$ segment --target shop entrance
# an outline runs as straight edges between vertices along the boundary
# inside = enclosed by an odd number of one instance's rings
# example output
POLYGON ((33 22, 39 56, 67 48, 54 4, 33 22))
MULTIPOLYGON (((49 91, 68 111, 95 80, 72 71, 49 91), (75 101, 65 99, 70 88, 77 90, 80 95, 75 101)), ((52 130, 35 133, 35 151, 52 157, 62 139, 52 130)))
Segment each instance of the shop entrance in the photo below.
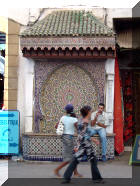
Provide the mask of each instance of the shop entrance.
POLYGON ((134 75, 134 82, 135 80, 134 87, 134 96, 135 98, 134 103, 135 117, 135 123, 136 121, 135 130, 136 134, 140 134, 140 72, 135 72, 134 75))

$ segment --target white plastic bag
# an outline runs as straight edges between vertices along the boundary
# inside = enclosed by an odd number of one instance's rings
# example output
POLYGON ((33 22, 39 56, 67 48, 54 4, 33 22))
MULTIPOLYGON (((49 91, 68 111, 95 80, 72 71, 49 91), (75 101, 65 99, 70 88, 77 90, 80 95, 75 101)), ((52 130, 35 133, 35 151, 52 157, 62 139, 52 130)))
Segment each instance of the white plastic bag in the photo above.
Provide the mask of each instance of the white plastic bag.
POLYGON ((60 120, 58 126, 56 130, 57 135, 62 135, 64 131, 64 125, 62 121, 63 120, 60 120))

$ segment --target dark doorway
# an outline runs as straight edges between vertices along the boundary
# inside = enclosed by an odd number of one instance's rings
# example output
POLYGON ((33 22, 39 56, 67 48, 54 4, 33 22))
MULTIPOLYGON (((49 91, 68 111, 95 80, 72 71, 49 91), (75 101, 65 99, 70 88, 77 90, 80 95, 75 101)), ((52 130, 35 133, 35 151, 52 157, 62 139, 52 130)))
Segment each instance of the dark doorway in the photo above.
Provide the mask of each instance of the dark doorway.
POLYGON ((135 126, 135 130, 136 134, 140 134, 140 72, 135 72, 134 75, 134 95, 135 93, 134 98, 135 96, 134 104, 135 118, 136 125, 135 126))
POLYGON ((124 145, 127 146, 132 146, 134 141, 135 137, 136 134, 140 134, 140 111, 139 107, 140 103, 140 33, 140 19, 136 17, 134 18, 135 17, 131 18, 115 18, 113 21, 114 25, 114 29, 116 33, 116 38, 117 46, 116 44, 117 51, 117 55, 119 63, 120 72, 121 76, 122 92, 122 101, 124 113, 124 145))

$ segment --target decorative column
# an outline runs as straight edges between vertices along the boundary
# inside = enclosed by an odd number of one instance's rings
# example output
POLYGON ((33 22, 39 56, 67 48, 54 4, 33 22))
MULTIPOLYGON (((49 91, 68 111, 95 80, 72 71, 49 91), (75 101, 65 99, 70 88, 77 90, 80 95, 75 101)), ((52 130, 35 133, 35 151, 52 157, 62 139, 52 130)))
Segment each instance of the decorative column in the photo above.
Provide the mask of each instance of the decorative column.
POLYGON ((106 97, 106 111, 108 115, 109 119, 110 125, 106 130, 107 130, 107 133, 113 133, 113 123, 114 117, 113 119, 114 109, 114 79, 115 71, 114 73, 115 63, 115 59, 107 59, 106 62, 105 66, 106 72, 106 95, 105 93, 106 97))
POLYGON ((25 69, 25 86, 24 103, 24 115, 25 129, 25 133, 29 132, 33 132, 33 89, 34 85, 33 87, 34 77, 34 61, 31 59, 26 59, 25 64, 26 64, 25 69))

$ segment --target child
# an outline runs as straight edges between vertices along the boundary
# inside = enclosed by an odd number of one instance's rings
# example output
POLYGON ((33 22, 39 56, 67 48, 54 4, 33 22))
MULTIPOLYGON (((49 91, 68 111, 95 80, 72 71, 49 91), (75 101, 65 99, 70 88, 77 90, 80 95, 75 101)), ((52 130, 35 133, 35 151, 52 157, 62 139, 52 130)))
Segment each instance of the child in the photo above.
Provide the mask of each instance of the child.
POLYGON ((75 154, 71 162, 66 170, 64 174, 64 181, 61 183, 69 183, 71 179, 71 177, 77 165, 82 159, 82 157, 86 154, 88 160, 90 160, 91 166, 92 179, 94 183, 104 183, 104 182, 101 176, 97 166, 97 162, 96 158, 94 154, 93 147, 91 142, 91 138, 90 134, 91 132, 89 126, 89 120, 91 116, 91 107, 89 106, 85 106, 80 110, 82 117, 81 123, 79 129, 79 134, 77 139, 78 145, 78 150, 75 154))

